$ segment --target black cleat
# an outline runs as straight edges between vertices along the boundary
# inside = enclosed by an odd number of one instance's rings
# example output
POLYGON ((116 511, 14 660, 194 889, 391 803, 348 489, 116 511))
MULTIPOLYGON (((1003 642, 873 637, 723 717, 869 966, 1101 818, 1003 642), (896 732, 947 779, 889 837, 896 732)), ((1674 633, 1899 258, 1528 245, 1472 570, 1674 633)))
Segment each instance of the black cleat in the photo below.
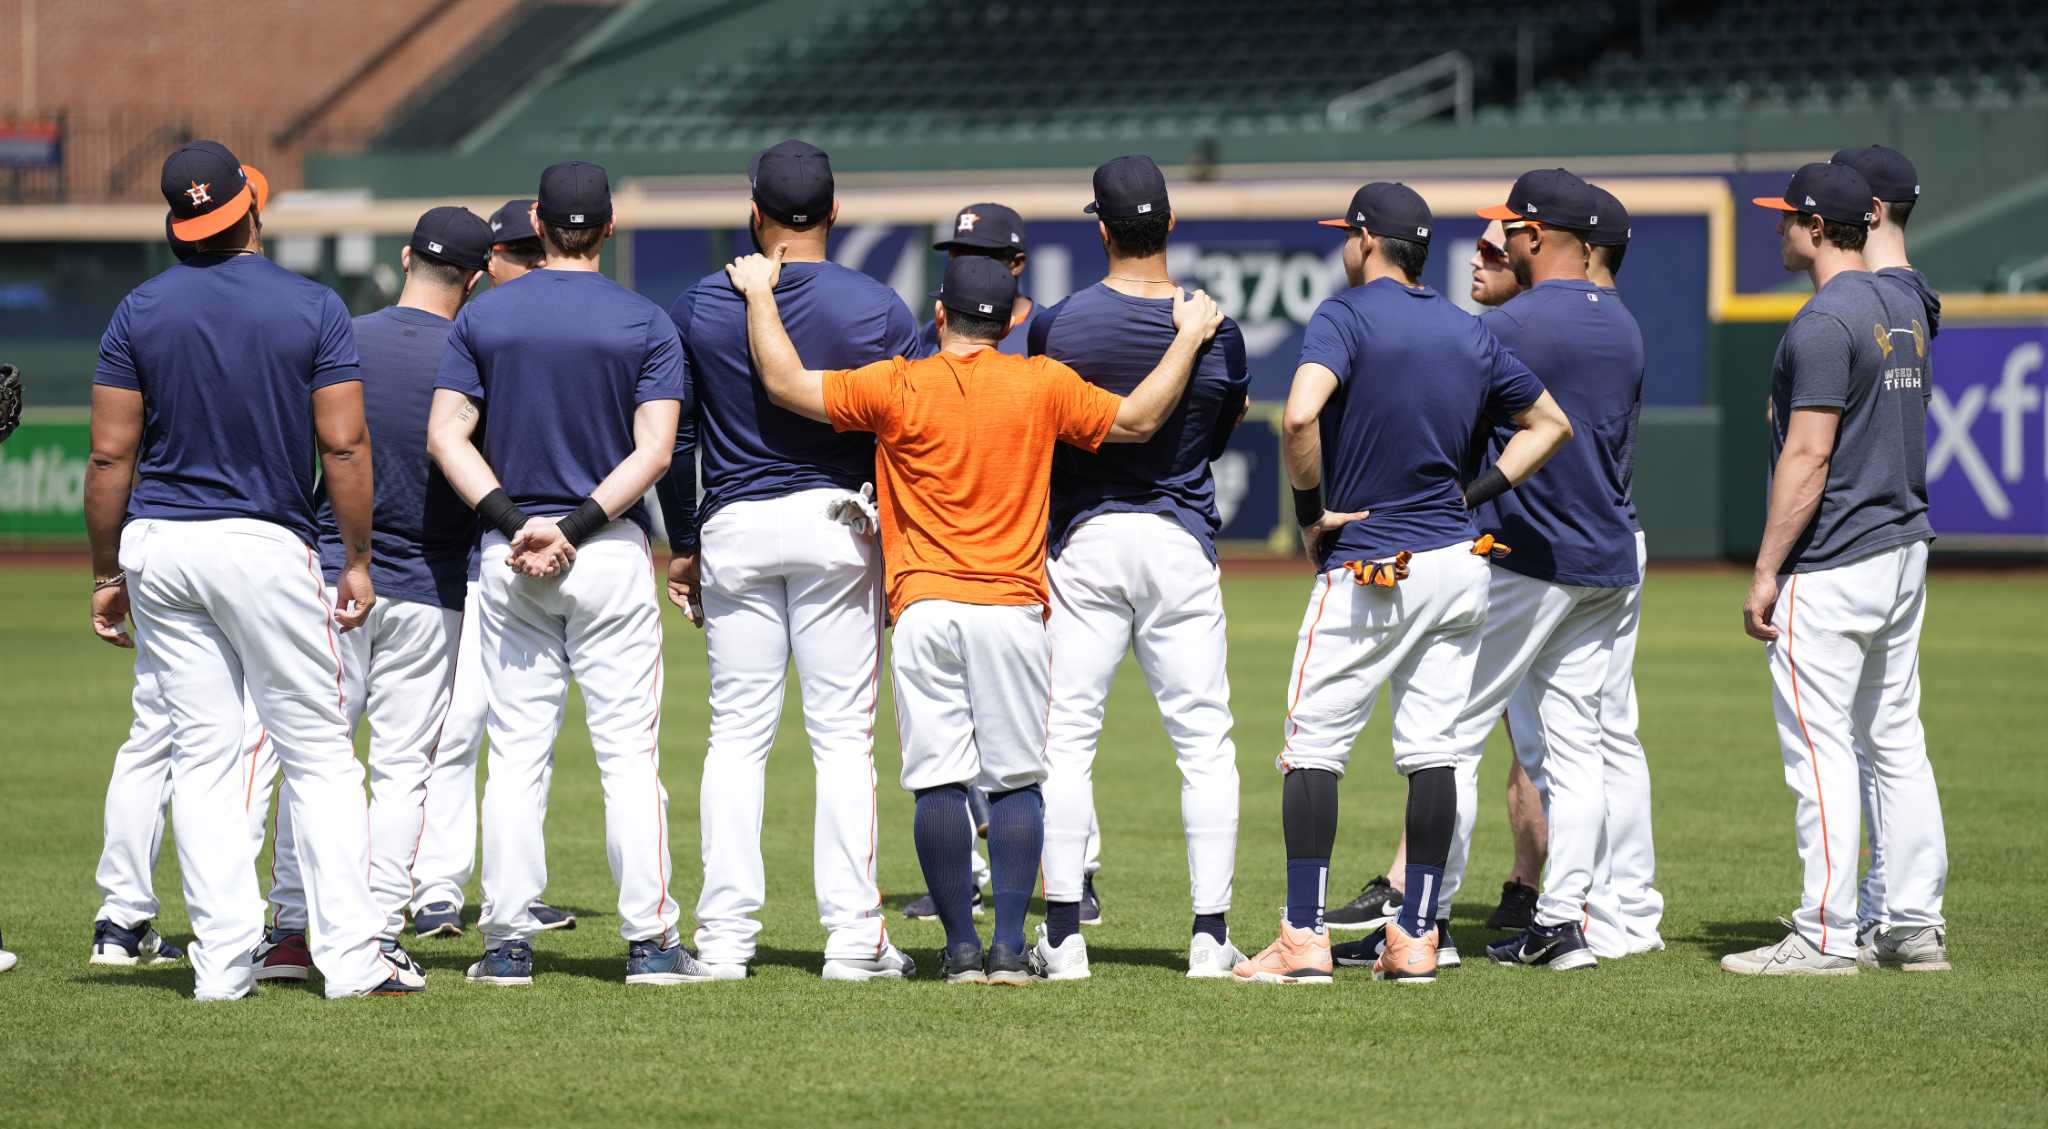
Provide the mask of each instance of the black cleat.
POLYGON ((1387 877, 1378 875, 1368 883, 1353 900, 1343 906, 1325 913, 1324 922, 1327 928, 1347 930, 1378 930, 1399 914, 1402 903, 1402 893, 1392 887, 1387 877))
MULTIPOLYGON (((1337 965, 1349 967, 1369 967, 1375 963, 1384 946, 1386 928, 1382 926, 1362 939, 1332 945, 1332 958, 1337 965)), ((1439 920, 1434 924, 1438 934, 1438 969, 1459 967, 1461 960, 1447 920, 1439 920)))
POLYGON ((983 953, 978 940, 947 947, 939 953, 938 962, 944 981, 949 984, 985 984, 988 980, 983 968, 983 953))
POLYGON ((1102 921, 1101 909, 1093 874, 1084 875, 1084 886, 1079 906, 1080 924, 1086 926, 1100 925, 1102 921))
MULTIPOLYGON (((902 912, 905 917, 912 920, 938 920, 939 915, 935 899, 928 892, 905 906, 902 912)), ((985 901, 980 889, 976 888, 973 892, 971 901, 973 916, 982 917, 985 913, 985 901)))
POLYGON ((1516 966, 1543 967, 1561 971, 1597 967, 1597 963, 1576 922, 1553 926, 1532 924, 1528 929, 1488 946, 1488 955, 1497 964, 1516 966))
POLYGON ((1001 943, 994 943, 988 950, 985 982, 991 985, 1020 986, 1030 984, 1030 978, 1026 953, 1023 949, 1014 949, 1001 943))
POLYGON ((1538 889, 1512 879, 1503 884, 1500 903, 1487 920, 1486 927, 1491 930, 1508 931, 1529 929, 1534 923, 1538 889))

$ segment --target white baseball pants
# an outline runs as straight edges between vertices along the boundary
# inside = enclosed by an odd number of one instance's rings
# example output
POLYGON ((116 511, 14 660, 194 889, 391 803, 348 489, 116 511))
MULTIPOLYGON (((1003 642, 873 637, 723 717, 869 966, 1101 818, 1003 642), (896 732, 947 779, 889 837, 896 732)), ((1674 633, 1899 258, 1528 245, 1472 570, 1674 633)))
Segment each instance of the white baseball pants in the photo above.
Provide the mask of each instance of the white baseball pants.
POLYGON ((416 912, 436 903, 451 903, 459 910, 465 903, 464 890, 474 873, 478 833, 476 775, 478 756, 484 742, 487 712, 480 646, 480 614, 478 606, 480 581, 470 581, 460 624, 450 701, 426 786, 422 828, 412 869, 412 909, 416 912))
MULTIPOLYGON (((132 697, 133 719, 128 738, 115 755, 104 808, 103 847, 95 878, 103 901, 95 917, 131 929, 157 916, 160 908, 152 876, 172 795, 171 721, 157 677, 139 669, 132 697)), ((257 718, 253 702, 245 700, 242 741, 247 747, 241 763, 242 798, 255 852, 260 854, 270 810, 271 786, 278 769, 275 747, 257 718)))
POLYGON ((1094 807, 1092 772, 1112 681, 1125 654, 1134 650, 1176 754, 1181 780, 1181 804, 1194 913, 1223 914, 1231 905, 1239 811, 1239 780, 1231 734, 1226 631, 1218 570, 1193 536, 1171 517, 1143 513, 1106 513, 1076 526, 1060 556, 1045 565, 1053 601, 1049 630, 1053 657, 1045 800, 1044 898, 1051 901, 1076 902, 1082 895, 1094 807))
POLYGON ((607 855, 619 893, 620 934, 625 940, 676 941, 679 910, 668 889, 671 867, 667 839, 667 796, 659 778, 659 728, 662 681, 661 628, 648 543, 637 525, 616 520, 582 543, 568 572, 537 580, 508 569, 509 544, 495 531, 484 537, 479 608, 483 666, 489 709, 489 768, 483 802, 483 902, 481 924, 487 946, 531 938, 540 930, 529 909, 546 886, 545 819, 553 742, 560 728, 570 677, 582 691, 605 804, 607 855))
POLYGON ((1794 794, 1797 843, 1804 869, 1803 900, 1792 921, 1801 935, 1830 955, 1854 956, 1857 919, 1857 870, 1862 794, 1857 762, 1870 763, 1884 857, 1884 917, 1894 929, 1941 925, 1948 856, 1942 817, 1919 714, 1918 645, 1925 614, 1927 545, 1922 542, 1896 547, 1838 567, 1784 577, 1773 620, 1781 635, 1767 647, 1776 719, 1789 787, 1794 794))
POLYGON ((901 786, 912 792, 956 783, 1001 793, 1043 783, 1047 776, 1046 745, 1051 651, 1040 605, 980 605, 924 598, 906 608, 895 624, 891 666, 903 759, 901 786))
POLYGON ((711 717, 700 792, 700 829, 704 884, 696 909, 696 945, 707 962, 742 964, 754 957, 767 886, 761 848, 767 760, 777 733, 790 661, 795 662, 816 775, 812 866, 818 914, 827 932, 826 959, 872 959, 886 942, 875 859, 878 842, 873 734, 878 697, 883 614, 880 555, 876 539, 826 516, 826 507, 847 492, 821 488, 728 505, 702 527, 701 558, 711 717))
POLYGON ((173 808, 186 901, 196 939, 190 951, 199 999, 231 999, 246 995, 254 982, 251 957, 262 933, 262 908, 253 867, 257 850, 249 832, 243 696, 253 698, 262 724, 276 744, 294 824, 300 831, 310 918, 307 941, 331 998, 373 989, 392 974, 376 943, 381 920, 368 888, 367 813, 361 771, 347 734, 338 643, 316 555, 290 531, 268 522, 244 519, 188 521, 132 520, 123 532, 120 559, 127 576, 143 674, 157 678, 172 725, 173 808))
POLYGON ((1284 724, 1283 750, 1275 760, 1280 770, 1323 769, 1341 776, 1383 684, 1391 687, 1393 764, 1400 774, 1456 764, 1456 748, 1449 740, 1452 724, 1470 694, 1482 625, 1487 621, 1487 560, 1473 555, 1469 541, 1413 554, 1408 578, 1391 587, 1359 586, 1352 573, 1340 567, 1322 573, 1314 580, 1286 690, 1289 706, 1284 724))
POLYGON ((1580 923, 1585 917, 1605 818, 1604 746, 1599 706, 1610 674, 1612 642, 1623 633, 1624 616, 1639 586, 1600 588, 1555 584, 1494 566, 1489 583, 1489 608, 1469 697, 1449 735, 1459 761, 1470 766, 1459 777, 1458 833, 1452 845, 1439 902, 1439 916, 1447 919, 1466 866, 1477 809, 1476 765, 1488 736, 1525 678, 1536 705, 1537 725, 1545 741, 1540 769, 1545 781, 1550 846, 1535 918, 1542 924, 1580 923))
MULTIPOLYGON (((1637 732, 1638 710, 1632 669, 1640 620, 1640 585, 1626 589, 1599 696, 1604 812, 1584 918, 1586 939, 1597 956, 1611 959, 1664 947, 1659 932, 1664 900, 1654 886, 1655 856, 1652 832, 1650 775, 1637 732)), ((1517 757, 1548 809, 1549 782, 1544 770, 1550 741, 1539 714, 1537 695, 1526 679, 1511 697, 1506 714, 1508 733, 1517 757)), ((1637 533, 1639 570, 1647 565, 1644 535, 1637 533)))

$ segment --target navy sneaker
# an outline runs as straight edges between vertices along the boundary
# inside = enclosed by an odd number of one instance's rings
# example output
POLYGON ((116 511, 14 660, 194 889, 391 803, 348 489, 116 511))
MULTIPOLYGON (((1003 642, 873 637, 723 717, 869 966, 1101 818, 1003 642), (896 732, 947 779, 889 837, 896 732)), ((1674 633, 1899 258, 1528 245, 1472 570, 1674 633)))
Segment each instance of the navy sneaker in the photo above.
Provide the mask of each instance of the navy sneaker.
POLYGON ((1393 888, 1387 876, 1377 876, 1368 883, 1354 899, 1342 906, 1327 911, 1324 916, 1325 927, 1335 930, 1382 930, 1386 922, 1397 916, 1402 904, 1402 892, 1393 888))
POLYGON ((424 971, 410 955, 394 940, 382 940, 380 944, 381 954, 392 973, 382 984, 368 990, 364 994, 370 996, 395 996, 423 993, 426 987, 424 971))
POLYGON ((147 920, 132 928, 119 926, 108 920, 102 919, 95 922, 89 964, 107 966, 155 966, 175 963, 184 959, 183 950, 163 940, 147 920))
POLYGON ((1597 962, 1577 923, 1548 926, 1537 923, 1522 932, 1488 946, 1488 954, 1497 964, 1545 967, 1560 971, 1595 967, 1597 962))
POLYGON ((1486 922, 1486 929, 1500 931, 1524 930, 1534 926, 1538 889, 1511 879, 1503 884, 1500 902, 1486 922))
POLYGON ((544 931, 557 929, 572 930, 576 928, 577 920, 573 913, 549 906, 537 900, 528 908, 539 924, 539 928, 544 931))
POLYGON ((1080 924, 1086 926, 1098 925, 1102 923, 1101 909, 1093 874, 1086 874, 1084 878, 1084 885, 1081 900, 1079 904, 1080 924))
POLYGON ((444 901, 431 904, 413 913, 413 927, 417 938, 458 938, 463 932, 460 908, 456 903, 444 901))
POLYGON ((716 977, 698 962, 692 954, 679 943, 665 948, 653 940, 631 941, 626 966, 625 982, 630 985, 674 985, 688 983, 709 982, 716 977))
POLYGON ((533 982, 533 957, 530 942, 514 940, 485 950, 481 959, 468 968, 466 976, 470 982, 502 986, 530 986, 533 982))
MULTIPOLYGON (((902 912, 906 918, 914 920, 938 920, 938 912, 935 900, 928 892, 905 906, 902 912)), ((978 887, 972 893, 972 912, 976 918, 982 917, 986 913, 984 898, 978 887)))
MULTIPOLYGON (((1332 958, 1336 964, 1349 967, 1367 967, 1375 963, 1384 947, 1386 926, 1382 925, 1372 933, 1361 939, 1331 945, 1332 958)), ((1434 924, 1438 934, 1437 967, 1441 969, 1459 967, 1461 960, 1448 921, 1439 920, 1434 924)))
POLYGON ((948 946, 940 952, 938 959, 944 981, 949 984, 986 984, 988 979, 983 967, 983 952, 978 940, 948 946))
POLYGON ((1031 980, 1026 951, 1021 948, 1013 948, 1001 943, 993 943, 987 953, 985 982, 991 985, 1020 986, 1029 984, 1031 980))

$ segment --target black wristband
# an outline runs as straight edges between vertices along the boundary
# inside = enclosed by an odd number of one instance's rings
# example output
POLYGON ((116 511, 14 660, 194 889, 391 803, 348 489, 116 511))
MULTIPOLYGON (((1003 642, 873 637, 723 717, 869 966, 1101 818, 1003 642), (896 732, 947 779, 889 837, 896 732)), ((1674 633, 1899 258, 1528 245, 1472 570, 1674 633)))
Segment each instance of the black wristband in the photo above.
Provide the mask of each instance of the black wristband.
POLYGON ((503 488, 496 488, 478 502, 476 512, 486 523, 497 529, 509 539, 515 536, 528 520, 528 516, 510 497, 503 488))
POLYGON ((1306 528, 1320 520, 1325 510, 1321 489, 1317 486, 1307 489, 1293 489, 1293 496, 1297 525, 1306 528))
POLYGON ((1479 505, 1496 497, 1510 489, 1511 485, 1496 465, 1490 465, 1479 474, 1465 487, 1464 496, 1468 508, 1475 508, 1479 505))
POLYGON ((602 506, 594 498, 586 497, 573 512, 559 520, 558 527, 564 537, 572 546, 578 545, 608 524, 610 520, 602 506))

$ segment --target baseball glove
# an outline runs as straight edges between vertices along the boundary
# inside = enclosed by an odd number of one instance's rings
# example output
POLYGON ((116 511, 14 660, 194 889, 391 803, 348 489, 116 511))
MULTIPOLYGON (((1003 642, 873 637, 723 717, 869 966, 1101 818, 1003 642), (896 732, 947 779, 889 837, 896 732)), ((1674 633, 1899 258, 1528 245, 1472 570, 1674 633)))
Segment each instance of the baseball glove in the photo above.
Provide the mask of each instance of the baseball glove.
POLYGON ((19 423, 22 410, 22 386, 18 368, 9 364, 0 364, 0 442, 4 442, 15 430, 19 423))

